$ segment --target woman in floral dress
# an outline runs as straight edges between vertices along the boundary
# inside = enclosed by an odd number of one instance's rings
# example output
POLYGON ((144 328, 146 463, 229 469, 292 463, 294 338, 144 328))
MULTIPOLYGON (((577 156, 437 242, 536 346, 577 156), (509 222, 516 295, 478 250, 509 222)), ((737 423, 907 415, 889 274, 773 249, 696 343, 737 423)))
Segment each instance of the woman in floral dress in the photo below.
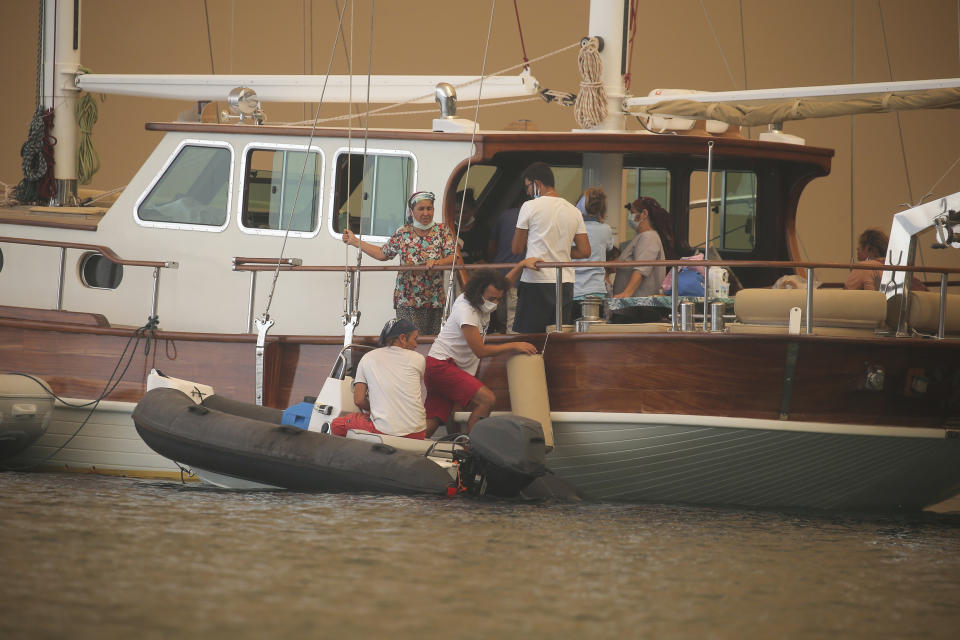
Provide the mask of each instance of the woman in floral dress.
POLYGON ((361 241, 349 228, 343 234, 343 243, 356 247, 376 260, 387 261, 399 254, 401 265, 426 265, 426 271, 403 271, 398 273, 394 297, 394 305, 397 317, 409 319, 417 327, 421 334, 436 335, 440 331, 444 302, 444 282, 442 270, 433 268, 452 264, 454 260, 454 238, 447 227, 434 221, 434 193, 421 191, 412 194, 407 203, 413 222, 399 227, 384 245, 380 246, 361 241))

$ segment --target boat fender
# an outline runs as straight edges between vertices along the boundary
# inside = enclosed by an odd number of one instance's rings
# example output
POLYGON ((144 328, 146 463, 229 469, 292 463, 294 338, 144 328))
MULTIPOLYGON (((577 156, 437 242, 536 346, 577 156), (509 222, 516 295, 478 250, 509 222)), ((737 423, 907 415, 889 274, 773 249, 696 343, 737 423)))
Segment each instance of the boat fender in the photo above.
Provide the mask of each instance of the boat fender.
POLYGON ((544 360, 542 354, 531 355, 518 353, 507 361, 507 375, 512 414, 530 419, 539 423, 542 429, 547 452, 553 451, 554 441, 546 379, 544 360))

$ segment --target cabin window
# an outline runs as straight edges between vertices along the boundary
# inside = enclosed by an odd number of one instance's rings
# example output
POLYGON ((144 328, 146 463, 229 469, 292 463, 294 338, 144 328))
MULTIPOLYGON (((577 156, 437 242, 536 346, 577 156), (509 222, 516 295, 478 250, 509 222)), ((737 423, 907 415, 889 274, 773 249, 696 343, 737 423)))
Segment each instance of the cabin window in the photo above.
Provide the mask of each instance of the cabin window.
POLYGON ((86 252, 80 258, 78 264, 80 278, 83 285, 90 288, 112 290, 119 286, 123 277, 123 266, 110 261, 101 254, 96 252, 86 252))
MULTIPOLYGON (((755 230, 757 206, 757 175, 754 171, 734 170, 723 170, 712 173, 711 199, 711 244, 718 250, 733 252, 752 252, 756 246, 755 230)), ((702 248, 704 244, 707 204, 707 175, 705 171, 696 171, 691 174, 688 240, 691 247, 702 248)))
MULTIPOLYGON (((641 196, 654 198, 669 212, 670 206, 671 174, 669 169, 646 167, 624 167, 622 173, 623 205, 628 205, 641 196)), ((635 237, 636 233, 626 222, 628 214, 626 209, 622 208, 619 212, 608 210, 606 222, 613 228, 618 244, 623 247, 635 237)))
POLYGON ((489 165, 477 164, 470 167, 468 183, 466 173, 462 176, 458 184, 457 191, 461 191, 467 188, 472 189, 474 196, 478 201, 482 199, 484 193, 497 173, 498 167, 494 165, 489 165))
POLYGON ((319 218, 318 213, 322 187, 322 155, 315 151, 307 152, 293 148, 248 148, 244 154, 242 172, 244 179, 240 225, 247 232, 271 234, 291 232, 296 235, 307 235, 317 232, 319 218))
POLYGON ((225 143, 214 146, 184 143, 177 151, 160 175, 137 204, 136 215, 138 221, 148 226, 168 226, 206 230, 219 230, 226 227, 230 195, 232 150, 225 143))
POLYGON ((336 155, 331 231, 338 235, 348 228, 360 235, 386 238, 407 222, 406 200, 415 189, 416 163, 414 157, 406 153, 371 150, 364 156, 362 150, 343 150, 336 155))
POLYGON ((670 170, 661 168, 624 168, 623 172, 624 198, 624 205, 631 203, 639 197, 652 197, 667 211, 670 207, 670 170))

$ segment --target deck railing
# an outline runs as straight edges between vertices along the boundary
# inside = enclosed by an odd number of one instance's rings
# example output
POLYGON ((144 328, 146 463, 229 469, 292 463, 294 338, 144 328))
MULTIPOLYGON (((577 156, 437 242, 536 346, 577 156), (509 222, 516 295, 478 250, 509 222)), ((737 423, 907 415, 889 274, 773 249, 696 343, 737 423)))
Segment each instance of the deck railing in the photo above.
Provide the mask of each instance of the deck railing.
POLYGON ((63 300, 66 266, 66 253, 68 249, 74 249, 97 253, 112 263, 124 266, 153 268, 154 281, 151 304, 151 316, 156 318, 158 310, 160 269, 176 269, 179 265, 175 262, 132 260, 120 258, 113 250, 106 246, 81 243, 20 238, 0 236, 0 243, 5 243, 59 248, 59 261, 56 310, 63 311, 63 300))
MULTIPOLYGON (((743 268, 773 268, 785 270, 804 271, 808 282, 814 282, 816 269, 831 269, 904 272, 913 273, 937 273, 940 277, 938 338, 943 339, 945 332, 948 275, 960 275, 960 268, 946 267, 875 265, 840 263, 745 260, 704 260, 693 263, 685 260, 650 260, 644 261, 601 261, 545 262, 537 263, 538 269, 554 269, 557 301, 555 316, 557 331, 562 328, 562 269, 566 267, 608 267, 615 268, 653 266, 670 267, 673 282, 677 282, 677 272, 680 267, 703 267, 708 274, 710 267, 743 268)), ((280 270, 306 272, 341 272, 426 271, 424 265, 371 265, 358 267, 354 265, 304 265, 300 258, 288 258, 281 261, 280 270)), ((277 260, 270 258, 238 258, 233 261, 234 271, 251 272, 251 289, 250 308, 252 309, 256 272, 273 271, 277 269, 277 260)), ((910 301, 910 278, 905 278, 904 291, 885 291, 888 298, 901 292, 901 326, 897 327, 898 336, 904 332, 910 301)), ((516 264, 493 263, 434 267, 435 270, 476 270, 481 268, 510 269, 516 264)), ((813 287, 806 287, 806 313, 804 319, 804 333, 813 334, 813 287)), ((709 280, 706 276, 703 307, 704 331, 710 331, 709 304, 717 298, 709 295, 709 280)), ((678 304, 677 286, 673 286, 671 294, 671 310, 673 329, 677 330, 678 304)), ((350 278, 350 287, 354 286, 355 278, 350 278)))

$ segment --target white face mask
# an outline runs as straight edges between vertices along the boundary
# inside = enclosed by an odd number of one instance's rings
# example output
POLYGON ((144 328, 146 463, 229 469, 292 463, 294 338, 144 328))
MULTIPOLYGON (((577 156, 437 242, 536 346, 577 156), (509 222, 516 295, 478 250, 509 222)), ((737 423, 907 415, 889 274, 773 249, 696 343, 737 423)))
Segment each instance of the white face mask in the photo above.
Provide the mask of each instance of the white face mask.
POLYGON ((484 299, 482 305, 482 310, 487 313, 492 313, 498 307, 498 303, 496 302, 484 299))
POLYGON ((639 225, 639 221, 637 219, 634 215, 631 215, 628 219, 627 221, 629 225, 632 229, 636 231, 637 230, 639 225))
POLYGON ((423 224, 415 220, 412 223, 415 228, 421 230, 429 230, 435 225, 435 221, 431 221, 427 224, 423 224))

